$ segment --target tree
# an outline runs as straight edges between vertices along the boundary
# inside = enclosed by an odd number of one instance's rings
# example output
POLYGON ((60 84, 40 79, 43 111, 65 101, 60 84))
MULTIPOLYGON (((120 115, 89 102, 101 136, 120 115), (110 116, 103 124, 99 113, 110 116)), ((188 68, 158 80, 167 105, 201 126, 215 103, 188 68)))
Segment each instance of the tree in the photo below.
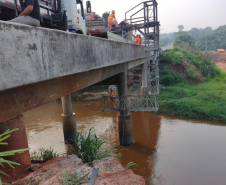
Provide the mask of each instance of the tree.
POLYGON ((184 46, 189 47, 193 47, 191 48, 195 47, 195 39, 189 35, 185 32, 180 32, 175 35, 177 35, 174 42, 174 47, 177 46, 184 48, 184 46))
POLYGON ((184 27, 183 25, 179 25, 178 27, 179 31, 183 31, 184 27))
POLYGON ((206 41, 207 38, 207 42, 208 50, 225 49, 226 49, 226 41, 225 43, 226 37, 226 26, 222 26, 215 30, 212 30, 211 26, 206 28, 202 31, 206 32, 206 35, 204 34, 200 36, 196 44, 200 52, 201 51, 205 51, 205 47, 206 41))

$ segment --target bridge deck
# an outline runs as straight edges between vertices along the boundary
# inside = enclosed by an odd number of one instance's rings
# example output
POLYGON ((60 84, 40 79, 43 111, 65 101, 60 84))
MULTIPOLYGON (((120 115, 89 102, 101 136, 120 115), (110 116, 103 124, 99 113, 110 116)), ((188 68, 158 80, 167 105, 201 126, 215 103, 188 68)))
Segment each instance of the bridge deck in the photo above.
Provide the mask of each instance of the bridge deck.
POLYGON ((41 28, 35 28, 30 26, 14 24, 0 21, 0 87, 0 91, 24 85, 30 84, 74 74, 88 71, 124 63, 138 59, 145 58, 145 47, 132 44, 114 41, 95 37, 69 33, 61 31, 41 28))
POLYGON ((0 100, 0 122, 46 103, 96 83, 100 82, 124 71, 142 64, 146 62, 145 47, 127 43, 98 38, 94 37, 75 34, 54 30, 40 28, 36 28, 24 25, 13 24, 5 22, 0 22, 0 100))

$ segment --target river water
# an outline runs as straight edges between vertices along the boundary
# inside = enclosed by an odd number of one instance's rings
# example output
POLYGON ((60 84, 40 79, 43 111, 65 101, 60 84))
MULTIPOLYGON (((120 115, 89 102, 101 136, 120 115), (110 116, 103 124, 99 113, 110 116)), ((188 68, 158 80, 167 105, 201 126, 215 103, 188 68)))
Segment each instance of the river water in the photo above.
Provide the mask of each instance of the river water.
MULTIPOLYGON (((117 149, 121 149, 122 157, 121 161, 124 166, 131 161, 139 165, 132 167, 135 173, 144 177, 148 185, 226 185, 226 149, 225 145, 226 133, 226 128, 224 124, 215 123, 206 121, 196 120, 186 120, 173 117, 169 117, 152 113, 132 113, 134 138, 135 143, 131 146, 123 147, 119 146, 118 142, 117 123, 116 121, 117 113, 103 113, 101 109, 101 102, 73 102, 73 109, 76 114, 77 127, 78 131, 84 130, 87 131, 93 126, 97 135, 105 135, 108 141, 115 144, 117 149)), ((32 151, 42 148, 51 148, 60 153, 66 153, 66 147, 63 138, 63 134, 61 120, 62 109, 60 101, 55 101, 24 113, 25 124, 27 131, 29 146, 32 151)))

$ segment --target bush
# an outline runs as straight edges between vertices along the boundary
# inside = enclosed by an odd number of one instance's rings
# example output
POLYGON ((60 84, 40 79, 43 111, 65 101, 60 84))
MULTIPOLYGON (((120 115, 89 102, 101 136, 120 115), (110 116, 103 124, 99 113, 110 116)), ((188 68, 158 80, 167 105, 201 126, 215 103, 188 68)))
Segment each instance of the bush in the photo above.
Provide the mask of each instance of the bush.
POLYGON ((111 152, 113 152, 113 147, 107 147, 107 142, 101 138, 104 138, 102 137, 97 137, 95 133, 93 132, 95 131, 94 128, 91 128, 88 134, 83 131, 80 133, 78 132, 75 139, 75 147, 74 147, 71 145, 69 145, 73 153, 82 159, 83 163, 86 163, 105 158, 113 156, 117 156, 111 152))
POLYGON ((177 72, 170 69, 169 66, 162 64, 160 64, 160 84, 165 86, 169 86, 174 85, 176 84, 185 82, 185 78, 182 72, 177 72))
POLYGON ((162 61, 168 61, 172 63, 173 65, 178 64, 179 64, 183 63, 183 59, 181 58, 180 53, 175 51, 176 50, 167 50, 167 52, 164 52, 160 59, 162 61))
POLYGON ((44 148, 39 149, 39 151, 37 152, 35 151, 31 153, 31 160, 35 161, 37 160, 44 161, 49 160, 53 158, 61 156, 56 152, 54 152, 54 151, 50 146, 50 149, 42 149, 44 148))
POLYGON ((168 115, 199 119, 204 119, 221 122, 226 122, 226 117, 225 112, 226 106, 224 102, 226 101, 226 96, 225 92, 226 88, 225 77, 226 76, 222 75, 220 77, 216 77, 202 84, 181 86, 179 84, 172 86, 161 88, 161 92, 159 96, 159 113, 163 113, 168 115))

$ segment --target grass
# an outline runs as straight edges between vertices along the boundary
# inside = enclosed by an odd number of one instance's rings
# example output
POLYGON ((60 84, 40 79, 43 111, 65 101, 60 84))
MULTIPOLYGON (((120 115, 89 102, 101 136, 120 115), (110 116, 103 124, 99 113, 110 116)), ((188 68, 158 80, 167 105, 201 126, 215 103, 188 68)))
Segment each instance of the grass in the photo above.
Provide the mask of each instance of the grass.
MULTIPOLYGON (((161 86, 159 98, 159 113, 163 113, 168 115, 175 116, 190 118, 203 119, 220 122, 226 122, 226 116, 225 112, 226 106, 225 101, 226 103, 226 73, 217 68, 215 64, 207 57, 199 53, 197 53, 194 55, 186 51, 179 48, 175 48, 169 52, 181 53, 191 62, 199 69, 199 73, 205 77, 205 82, 201 84, 193 83, 186 78, 182 71, 173 71, 170 65, 166 66, 160 64, 160 80, 161 86)), ((193 67, 189 67, 186 72, 194 78, 197 78, 197 75, 193 73, 193 67)), ((167 56, 164 56, 163 59, 169 61, 172 57, 167 59, 167 56)), ((173 62, 168 62, 168 64, 174 65, 173 62)))
POLYGON ((39 149, 39 151, 37 152, 35 151, 31 153, 31 160, 35 161, 36 160, 44 161, 57 157, 61 156, 56 152, 54 152, 54 151, 50 146, 50 149, 42 149, 44 148, 39 149))
POLYGON ((204 119, 221 122, 226 122, 226 113, 225 115, 226 106, 225 101, 226 103, 226 74, 222 74, 218 77, 213 78, 215 79, 210 79, 206 82, 202 84, 179 84, 172 86, 165 86, 161 88, 161 92, 159 96, 159 106, 160 108, 158 112, 163 113, 168 115, 184 117, 191 118, 204 119))
POLYGON ((63 185, 76 185, 80 184, 84 181, 83 179, 79 179, 77 175, 78 174, 71 174, 70 175, 69 170, 65 170, 61 172, 60 172, 59 176, 61 177, 57 180, 63 185))
MULTIPOLYGON (((109 86, 107 85, 93 85, 91 86, 90 86, 78 91, 71 94, 71 97, 73 101, 80 101, 86 99, 87 97, 91 97, 95 96, 91 93, 105 92, 109 92, 108 91, 109 86), (86 93, 88 94, 83 94, 86 93)), ((97 100, 92 100, 95 101, 97 100)))
POLYGON ((124 169, 129 170, 135 170, 130 167, 134 166, 137 166, 137 164, 132 162, 129 162, 124 168, 124 169))
POLYGON ((95 133, 93 132, 95 131, 94 128, 91 128, 88 133, 87 133, 83 131, 80 133, 78 132, 76 137, 75 140, 75 147, 74 147, 71 145, 69 145, 73 154, 77 155, 78 157, 82 159, 83 163, 87 163, 92 162, 95 160, 99 160, 105 158, 113 156, 116 156, 116 154, 113 154, 114 149, 112 148, 114 147, 108 147, 107 141, 105 141, 103 137, 97 137, 95 133))

